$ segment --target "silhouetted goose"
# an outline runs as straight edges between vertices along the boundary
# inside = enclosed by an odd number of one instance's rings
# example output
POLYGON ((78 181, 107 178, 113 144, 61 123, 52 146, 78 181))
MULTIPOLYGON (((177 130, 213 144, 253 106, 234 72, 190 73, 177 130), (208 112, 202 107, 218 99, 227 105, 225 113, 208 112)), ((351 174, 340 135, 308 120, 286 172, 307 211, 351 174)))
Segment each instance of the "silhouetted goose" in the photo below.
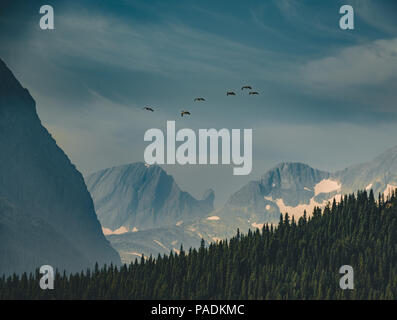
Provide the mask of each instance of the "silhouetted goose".
POLYGON ((244 86, 240 89, 242 90, 247 89, 252 90, 252 87, 250 86, 244 86))
POLYGON ((227 94, 227 96, 231 95, 235 96, 236 95, 235 92, 231 91, 228 91, 227 94))
POLYGON ((250 93, 249 91, 249 95, 259 95, 259 93, 255 91, 251 91, 250 93))
POLYGON ((194 100, 195 102, 198 101, 205 101, 205 99, 200 97, 199 98, 195 98, 194 100))
POLYGON ((186 111, 182 110, 181 113, 181 117, 183 117, 185 115, 190 115, 192 114, 188 111, 186 111))
POLYGON ((144 107, 143 110, 145 110, 149 111, 154 112, 154 109, 150 107, 144 107))

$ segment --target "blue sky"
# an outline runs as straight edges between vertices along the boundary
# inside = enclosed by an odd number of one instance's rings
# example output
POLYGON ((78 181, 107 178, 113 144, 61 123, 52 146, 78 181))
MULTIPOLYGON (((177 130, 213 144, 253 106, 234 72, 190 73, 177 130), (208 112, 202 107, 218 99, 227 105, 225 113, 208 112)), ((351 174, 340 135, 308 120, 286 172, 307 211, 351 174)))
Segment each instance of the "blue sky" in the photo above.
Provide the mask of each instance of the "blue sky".
POLYGON ((254 132, 254 158, 252 175, 245 177, 232 176, 232 166, 165 166, 166 170, 173 174, 181 187, 198 197, 209 187, 215 188, 218 206, 232 192, 248 181, 257 177, 281 161, 301 161, 320 169, 335 170, 370 159, 379 153, 397 144, 397 18, 397 2, 392 0, 320 1, 291 0, 263 1, 175 1, 45 1, 55 8, 55 31, 43 31, 38 28, 40 1, 17 1, 3 1, 0 5, 0 56, 34 97, 41 120, 84 175, 106 167, 143 160, 144 132, 151 128, 165 128, 166 120, 177 120, 177 128, 252 128, 254 132), (339 27, 339 7, 349 3, 355 8, 355 31, 342 31, 339 27), (238 90, 248 83, 261 93, 254 97, 225 97, 226 90, 238 90), (181 119, 177 113, 182 109, 190 110, 193 117, 181 119), (192 103, 196 96, 203 96, 208 100, 202 104, 192 103), (154 114, 140 110, 145 105, 155 106, 154 114))

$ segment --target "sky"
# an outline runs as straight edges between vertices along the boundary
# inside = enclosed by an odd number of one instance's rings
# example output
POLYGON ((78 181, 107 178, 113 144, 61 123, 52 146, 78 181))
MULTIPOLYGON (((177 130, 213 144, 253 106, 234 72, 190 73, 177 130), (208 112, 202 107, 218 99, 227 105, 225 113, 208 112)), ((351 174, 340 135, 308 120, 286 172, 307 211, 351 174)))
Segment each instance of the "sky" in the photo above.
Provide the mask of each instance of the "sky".
POLYGON ((165 129, 167 120, 176 120, 176 128, 207 129, 253 129, 253 169, 249 176, 233 176, 233 165, 163 165, 164 169, 174 176, 179 186, 199 199, 208 187, 215 190, 217 206, 221 206, 231 194, 251 180, 257 179, 268 170, 283 161, 300 161, 319 169, 333 171, 366 161, 397 144, 397 0, 314 1, 306 0, 250 0, 244 1, 202 0, 198 1, 156 0, 72 1, 2 0, 0 6, 0 56, 35 99, 41 121, 84 176, 104 168, 143 160, 144 150, 148 143, 143 140, 145 131, 152 128, 165 129), (339 8, 346 3, 354 7, 355 30, 342 30, 339 26, 339 8), (42 4, 52 5, 55 13, 55 30, 41 30, 39 9, 42 4), (249 96, 240 94, 242 85, 251 85, 261 95, 249 96), (181 118, 179 111, 188 109, 193 115, 181 118), (236 97, 225 97, 229 89, 238 92, 236 97), (156 109, 152 114, 141 109, 148 105, 156 109), (199 96, 207 99, 203 104, 192 100, 199 96))

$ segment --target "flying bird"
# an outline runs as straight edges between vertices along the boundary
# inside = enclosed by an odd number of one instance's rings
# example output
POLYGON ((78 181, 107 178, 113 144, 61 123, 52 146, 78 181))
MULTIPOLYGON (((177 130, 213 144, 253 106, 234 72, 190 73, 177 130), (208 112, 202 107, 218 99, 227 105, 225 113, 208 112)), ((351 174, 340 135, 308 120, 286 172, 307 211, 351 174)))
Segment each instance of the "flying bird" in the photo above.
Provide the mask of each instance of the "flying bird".
POLYGON ((186 111, 182 110, 181 113, 181 117, 183 117, 185 115, 190 115, 192 114, 188 111, 186 111))
POLYGON ((194 101, 205 101, 205 99, 200 97, 199 98, 195 98, 194 101))
POLYGON ((150 107, 144 107, 143 110, 145 110, 149 111, 154 112, 154 109, 150 107))
POLYGON ((249 95, 259 95, 259 93, 255 91, 251 91, 250 93, 249 91, 249 95))
POLYGON ((244 86, 240 89, 242 90, 247 89, 252 90, 252 87, 250 86, 244 86))
POLYGON ((228 91, 227 94, 227 96, 231 95, 235 96, 236 95, 235 92, 231 91, 228 91))

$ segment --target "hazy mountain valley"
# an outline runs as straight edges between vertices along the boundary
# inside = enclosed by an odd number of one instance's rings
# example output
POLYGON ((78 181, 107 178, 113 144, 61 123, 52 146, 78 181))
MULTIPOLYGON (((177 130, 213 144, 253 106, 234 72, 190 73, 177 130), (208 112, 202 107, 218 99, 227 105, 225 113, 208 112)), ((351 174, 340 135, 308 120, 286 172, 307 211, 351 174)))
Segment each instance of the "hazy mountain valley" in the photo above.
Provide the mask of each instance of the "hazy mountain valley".
POLYGON ((302 163, 281 163, 233 194, 221 208, 214 209, 215 192, 211 189, 205 192, 202 199, 196 199, 187 192, 180 189, 173 177, 160 167, 136 163, 101 170, 83 178, 41 123, 36 111, 34 101, 26 89, 22 87, 2 61, 0 67, 0 150, 0 223, 1 257, 0 272, 5 273, 31 271, 43 264, 51 264, 62 269, 77 271, 96 263, 120 263, 120 258, 127 263, 144 256, 173 253, 179 253, 182 245, 185 249, 199 246, 202 238, 208 244, 235 236, 237 229, 244 233, 257 228, 261 229, 265 223, 278 224, 281 213, 288 213, 298 220, 306 210, 308 216, 317 207, 323 207, 334 201, 339 202, 343 195, 362 190, 373 190, 375 194, 383 193, 386 198, 397 185, 397 147, 388 150, 371 161, 353 166, 337 172, 320 171, 302 163))
POLYGON ((252 181, 230 196, 223 207, 212 211, 212 205, 197 207, 197 201, 185 192, 186 198, 192 202, 189 206, 180 202, 180 191, 173 179, 157 166, 146 167, 140 163, 103 170, 86 178, 88 189, 92 194, 98 215, 107 238, 118 251, 124 262, 130 262, 144 254, 146 256, 179 252, 181 245, 185 248, 200 246, 200 239, 204 239, 206 244, 233 237, 238 229, 245 233, 250 229, 262 228, 265 223, 277 224, 281 213, 288 213, 296 219, 300 218, 305 210, 309 216, 317 206, 323 208, 329 203, 339 202, 342 196, 359 190, 373 190, 375 194, 384 194, 386 198, 397 186, 397 146, 378 156, 374 160, 331 173, 315 169, 303 163, 282 163, 267 172, 257 180, 252 181), (159 200, 154 191, 161 187, 158 182, 160 176, 166 176, 173 181, 163 193, 168 192, 168 199, 173 199, 164 207, 155 207, 159 200), (136 218, 139 206, 146 209, 149 216, 157 216, 157 221, 151 217, 150 225, 136 218), (127 179, 132 168, 139 168, 139 177, 131 180, 127 179), (99 178, 112 172, 118 172, 117 179, 99 178), (114 223, 115 219, 122 214, 125 222, 114 223), (135 199, 137 194, 141 194, 145 201, 135 199), (139 190, 127 196, 129 189, 139 190), (176 191, 177 196, 169 195, 176 191), (132 205, 134 208, 129 214, 132 205))

